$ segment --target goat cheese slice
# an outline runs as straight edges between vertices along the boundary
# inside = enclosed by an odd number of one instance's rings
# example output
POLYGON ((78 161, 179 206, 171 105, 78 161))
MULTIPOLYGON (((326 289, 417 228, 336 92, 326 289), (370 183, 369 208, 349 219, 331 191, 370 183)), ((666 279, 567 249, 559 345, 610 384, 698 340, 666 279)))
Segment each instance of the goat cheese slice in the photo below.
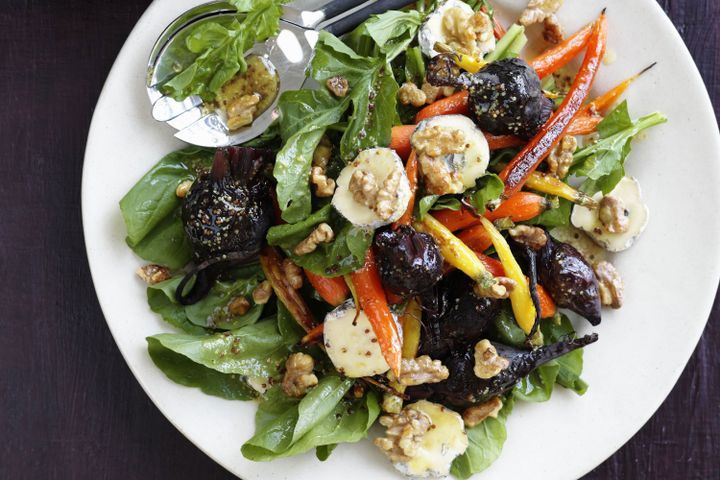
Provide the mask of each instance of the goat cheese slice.
MULTIPOLYGON (((448 10, 452 8, 458 8, 469 17, 475 14, 474 10, 465 2, 458 0, 447 0, 436 8, 434 12, 429 16, 420 29, 418 36, 418 41, 422 51, 425 55, 431 58, 441 53, 435 49, 435 44, 439 42, 447 45, 451 42, 446 36, 443 26, 443 19, 448 10)), ((485 41, 477 44, 477 51, 483 55, 495 49, 496 45, 496 40, 493 34, 485 41)))

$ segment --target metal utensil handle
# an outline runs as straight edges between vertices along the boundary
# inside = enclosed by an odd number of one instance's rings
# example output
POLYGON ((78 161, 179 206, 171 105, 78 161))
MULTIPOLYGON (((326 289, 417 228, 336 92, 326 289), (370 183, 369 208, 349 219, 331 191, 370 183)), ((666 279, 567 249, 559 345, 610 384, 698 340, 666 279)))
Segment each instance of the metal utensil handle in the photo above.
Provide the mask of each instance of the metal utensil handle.
POLYGON ((414 2, 414 0, 379 0, 350 14, 327 26, 323 29, 335 35, 339 36, 351 31, 370 16, 374 14, 378 14, 383 13, 388 10, 393 10, 402 8, 414 2))
POLYGON ((368 0, 332 0, 318 10, 324 14, 324 19, 331 19, 341 14, 366 2, 368 0))

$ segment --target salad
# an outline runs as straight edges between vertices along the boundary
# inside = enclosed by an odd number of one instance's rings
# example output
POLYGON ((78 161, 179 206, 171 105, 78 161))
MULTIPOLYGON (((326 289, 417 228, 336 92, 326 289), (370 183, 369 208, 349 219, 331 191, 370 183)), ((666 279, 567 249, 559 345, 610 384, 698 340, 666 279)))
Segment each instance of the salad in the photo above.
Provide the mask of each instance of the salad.
MULTIPOLYGON (((667 119, 657 111, 634 120, 621 96, 646 69, 599 96, 590 91, 606 54, 608 23, 605 13, 577 32, 567 35, 555 16, 561 0, 532 0, 517 22, 505 30, 488 0, 419 1, 410 8, 375 15, 341 38, 321 31, 305 73, 315 88, 281 92, 277 102, 279 117, 262 135, 245 144, 219 149, 188 147, 167 155, 146 173, 120 202, 129 247, 146 263, 137 272, 146 283, 149 308, 177 331, 147 337, 149 356, 170 380, 228 400, 257 401, 254 436, 238 439, 239 454, 256 462, 313 452, 323 462, 338 444, 358 442, 378 423, 371 440, 399 471, 411 477, 469 477, 487 468, 500 454, 507 434, 505 424, 516 402, 545 402, 557 384, 582 396, 589 386, 582 378, 583 348, 599 340, 597 333, 577 336, 574 325, 599 327, 604 309, 623 306, 623 281, 610 255, 631 248, 649 221, 638 180, 624 174, 633 138, 667 119), (542 54, 528 55, 526 30, 538 28, 544 34, 532 47, 542 54)), ((254 43, 273 37, 282 13, 280 0, 233 0, 238 16, 229 24, 204 23, 186 37, 187 63, 161 88, 178 101, 194 94, 225 112, 228 129, 245 128, 274 102, 281 78, 258 57, 244 57, 254 43)))

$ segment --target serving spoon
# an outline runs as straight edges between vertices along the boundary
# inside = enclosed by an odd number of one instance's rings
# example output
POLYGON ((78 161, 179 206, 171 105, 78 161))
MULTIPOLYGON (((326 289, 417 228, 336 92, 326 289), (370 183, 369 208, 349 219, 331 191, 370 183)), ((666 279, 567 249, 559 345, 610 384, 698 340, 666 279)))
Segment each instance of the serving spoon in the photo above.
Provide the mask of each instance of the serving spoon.
POLYGON ((305 10, 289 5, 284 5, 277 36, 256 44, 244 56, 258 56, 272 76, 276 74, 279 80, 278 90, 271 105, 248 126, 232 131, 228 130, 226 115, 221 111, 209 108, 199 96, 190 96, 182 101, 178 101, 162 93, 160 87, 195 59, 184 47, 187 38, 195 27, 207 22, 230 23, 238 12, 230 4, 215 1, 198 6, 183 13, 166 28, 155 43, 149 59, 146 87, 152 106, 152 115, 157 121, 164 122, 177 130, 175 137, 189 144, 206 147, 222 147, 244 143, 262 134, 279 115, 277 103, 280 96, 284 91, 300 89, 305 81, 305 68, 309 63, 321 29, 338 36, 348 33, 371 15, 406 6, 414 0, 334 0, 315 10, 305 10))

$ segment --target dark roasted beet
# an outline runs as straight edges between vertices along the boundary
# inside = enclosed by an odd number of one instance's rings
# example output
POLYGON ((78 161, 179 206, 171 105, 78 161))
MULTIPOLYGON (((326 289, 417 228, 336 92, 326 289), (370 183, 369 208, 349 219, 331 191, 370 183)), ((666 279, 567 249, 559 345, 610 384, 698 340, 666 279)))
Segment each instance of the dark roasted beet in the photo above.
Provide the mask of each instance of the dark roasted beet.
POLYGON ((427 308, 423 323, 424 327, 421 339, 420 353, 429 355, 435 359, 442 359, 459 344, 479 341, 488 327, 499 313, 502 303, 498 300, 478 296, 474 293, 472 280, 460 271, 455 271, 442 281, 436 288, 435 298, 429 299, 430 295, 423 295, 423 306, 427 308), (431 309, 427 309, 428 303, 432 304, 431 309))
POLYGON ((457 409, 463 409, 475 404, 484 402, 509 390, 521 379, 538 367, 562 355, 597 341, 597 333, 577 339, 567 340, 530 351, 521 350, 495 342, 491 342, 499 355, 509 360, 510 365, 490 379, 481 379, 474 374, 475 360, 474 343, 452 351, 451 355, 442 362, 449 368, 450 374, 448 379, 440 383, 409 387, 405 392, 413 399, 428 398, 457 409))
POLYGON ((548 242, 539 252, 538 274, 540 283, 548 292, 559 307, 571 310, 587 319, 593 325, 598 325, 601 320, 601 303, 599 295, 597 280, 592 268, 575 248, 570 245, 551 239, 548 234, 548 242))
POLYGON ((410 226, 404 225, 395 230, 391 229, 380 230, 373 240, 381 278, 384 286, 393 293, 403 296, 415 295, 431 288, 442 278, 442 265, 443 261, 436 243, 430 235, 416 231, 410 226))
POLYGON ((438 86, 451 86, 467 88, 470 94, 469 103, 471 113, 475 121, 482 130, 496 135, 511 134, 526 139, 532 138, 552 114, 553 102, 543 94, 537 74, 524 60, 513 58, 492 62, 475 74, 460 72, 449 55, 438 55, 429 63, 427 76, 429 83, 438 86))
POLYGON ((234 252, 238 260, 255 256, 260 250, 273 219, 273 208, 270 181, 262 172, 267 164, 266 159, 268 152, 250 148, 235 147, 217 150, 211 171, 202 175, 195 181, 182 206, 182 217, 186 232, 197 258, 202 260, 234 252))
POLYGON ((272 158, 272 153, 266 150, 241 147, 217 149, 210 172, 201 174, 193 184, 182 204, 182 218, 186 234, 193 248, 196 264, 186 275, 177 287, 175 296, 179 303, 186 305, 195 303, 204 297, 212 286, 215 280, 223 271, 253 259, 257 255, 264 244, 267 231, 272 224, 273 216, 272 184, 264 172, 272 158), (186 289, 193 279, 192 288, 186 289))

